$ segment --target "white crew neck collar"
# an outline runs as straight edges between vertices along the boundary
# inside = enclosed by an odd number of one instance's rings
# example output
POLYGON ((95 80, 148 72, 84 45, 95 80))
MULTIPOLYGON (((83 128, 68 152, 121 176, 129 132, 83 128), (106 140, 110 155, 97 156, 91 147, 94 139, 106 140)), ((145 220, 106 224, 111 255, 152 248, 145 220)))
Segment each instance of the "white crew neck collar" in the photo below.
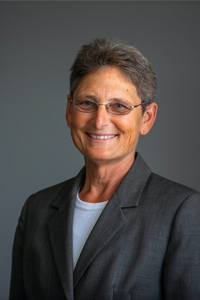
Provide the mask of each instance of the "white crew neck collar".
POLYGON ((103 202, 93 203, 82 201, 79 197, 79 193, 77 193, 77 197, 75 205, 78 208, 84 210, 103 210, 103 209, 106 205, 108 201, 108 200, 103 202))

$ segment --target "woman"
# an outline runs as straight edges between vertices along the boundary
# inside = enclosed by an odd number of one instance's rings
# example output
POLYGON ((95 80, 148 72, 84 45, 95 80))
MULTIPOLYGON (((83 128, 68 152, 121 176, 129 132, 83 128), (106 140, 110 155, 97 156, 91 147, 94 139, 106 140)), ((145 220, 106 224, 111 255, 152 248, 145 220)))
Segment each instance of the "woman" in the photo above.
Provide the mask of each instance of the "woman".
POLYGON ((147 135, 155 120, 158 106, 154 101, 156 89, 156 77, 149 62, 134 48, 117 41, 102 38, 82 47, 71 69, 70 92, 67 105, 66 118, 75 145, 84 156, 85 166, 76 177, 65 182, 32 195, 25 203, 16 232, 13 250, 13 260, 10 299, 59 299, 94 300, 129 299, 148 300, 167 299, 171 300, 200 299, 200 217, 200 193, 154 174, 136 151, 139 135, 147 135))

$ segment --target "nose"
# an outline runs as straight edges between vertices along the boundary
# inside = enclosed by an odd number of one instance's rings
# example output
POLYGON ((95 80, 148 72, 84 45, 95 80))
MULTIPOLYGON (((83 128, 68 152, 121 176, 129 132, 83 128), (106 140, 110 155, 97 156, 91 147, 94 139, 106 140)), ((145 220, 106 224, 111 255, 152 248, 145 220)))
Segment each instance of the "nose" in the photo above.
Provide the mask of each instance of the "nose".
POLYGON ((94 120, 94 124, 96 128, 97 129, 101 129, 109 125, 110 121, 110 116, 108 112, 107 113, 106 105, 104 104, 99 104, 97 111, 95 113, 94 120))

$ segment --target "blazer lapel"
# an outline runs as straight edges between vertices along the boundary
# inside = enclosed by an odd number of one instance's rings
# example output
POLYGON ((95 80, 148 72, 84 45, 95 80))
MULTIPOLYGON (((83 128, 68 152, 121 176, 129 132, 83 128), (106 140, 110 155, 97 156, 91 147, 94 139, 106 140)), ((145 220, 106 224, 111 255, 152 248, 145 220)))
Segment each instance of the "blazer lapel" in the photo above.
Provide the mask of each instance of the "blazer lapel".
POLYGON ((76 178, 68 181, 65 187, 51 205, 57 210, 52 218, 49 223, 49 228, 50 240, 55 261, 61 282, 67 299, 69 300, 73 300, 73 264, 72 241, 72 232, 73 220, 74 208, 77 192, 79 188, 85 172, 83 168, 76 178))
POLYGON ((109 201, 99 218, 88 238, 79 258, 76 266, 74 272, 74 289, 87 268, 102 249, 123 226, 127 222, 123 213, 123 207, 137 207, 143 190, 151 173, 151 171, 141 156, 137 152, 135 162, 109 201))

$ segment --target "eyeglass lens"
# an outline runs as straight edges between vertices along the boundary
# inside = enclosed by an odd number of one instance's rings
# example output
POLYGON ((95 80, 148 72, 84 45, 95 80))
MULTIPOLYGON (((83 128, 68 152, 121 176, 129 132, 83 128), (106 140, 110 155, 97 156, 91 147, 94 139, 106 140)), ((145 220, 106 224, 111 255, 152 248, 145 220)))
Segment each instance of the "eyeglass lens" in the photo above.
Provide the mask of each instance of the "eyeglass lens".
POLYGON ((130 112, 130 108, 125 105, 126 104, 117 103, 99 104, 95 103, 97 102, 89 101, 82 101, 84 102, 76 103, 75 102, 76 109, 83 112, 93 112, 97 110, 99 105, 106 106, 107 111, 112 114, 116 114, 120 115, 127 114, 130 112))

